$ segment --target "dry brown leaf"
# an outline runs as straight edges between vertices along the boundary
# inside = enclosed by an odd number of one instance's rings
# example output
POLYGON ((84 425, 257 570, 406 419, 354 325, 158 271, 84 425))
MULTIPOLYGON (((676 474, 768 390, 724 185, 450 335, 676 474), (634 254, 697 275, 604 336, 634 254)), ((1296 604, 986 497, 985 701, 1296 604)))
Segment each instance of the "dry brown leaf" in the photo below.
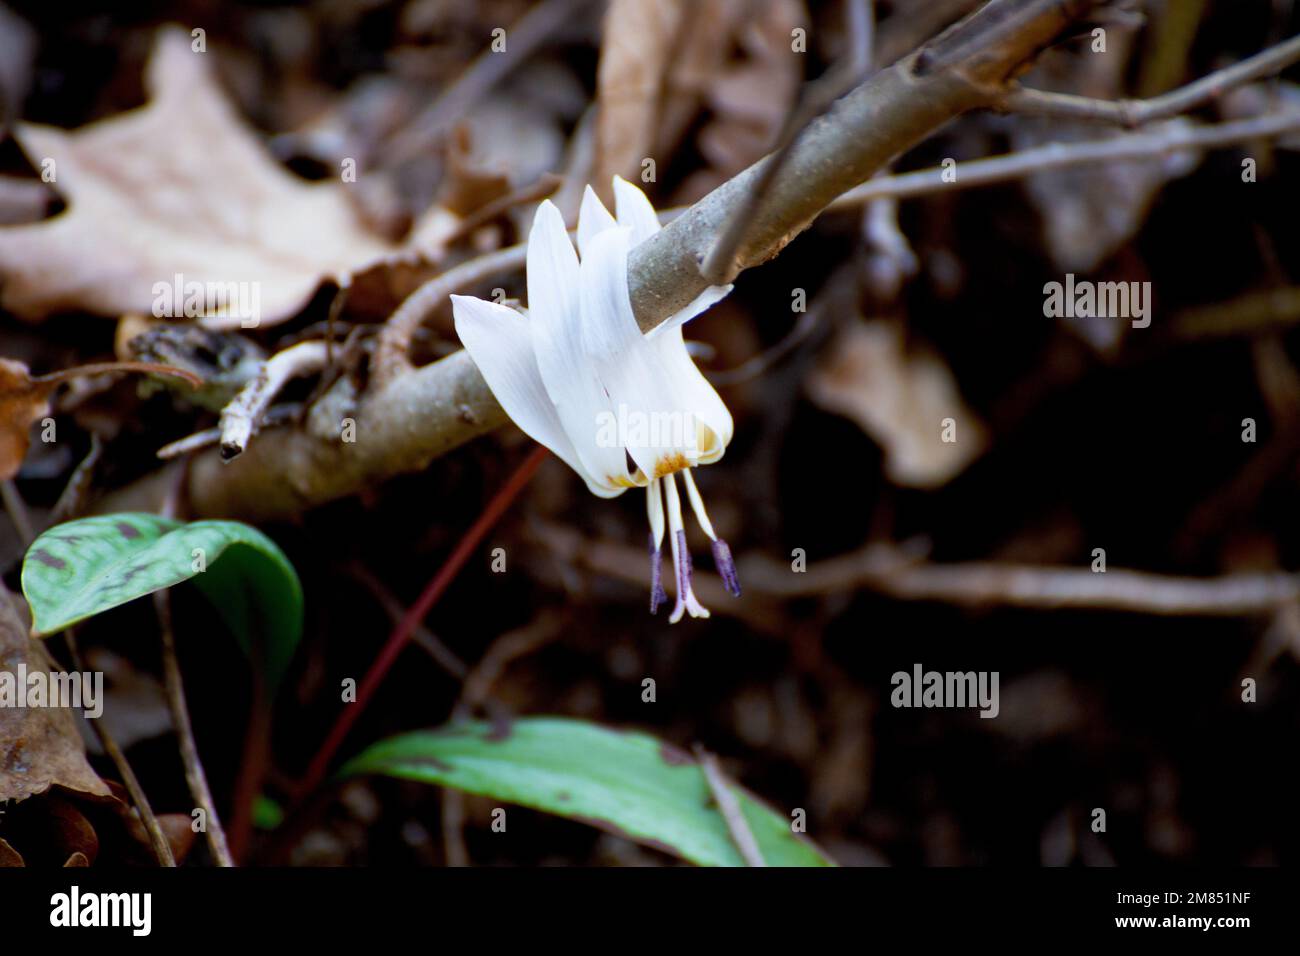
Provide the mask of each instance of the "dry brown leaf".
POLYGON ((631 179, 640 176, 642 160, 654 157, 660 166, 690 124, 727 54, 733 33, 746 7, 740 0, 613 0, 607 11, 597 81, 598 119, 596 133, 596 158, 593 182, 605 190, 614 174, 631 179))
MULTIPOLYGON (((1192 172, 1200 160, 1194 153, 1176 152, 1146 160, 1116 161, 1038 172, 1023 180, 1026 193, 1042 219, 1044 244, 1058 271, 1090 273, 1133 239, 1145 222, 1156 197, 1170 181, 1192 172)), ((1043 58, 1025 80, 1027 85, 1111 101, 1124 96, 1134 37, 1129 30, 1115 30, 1109 36, 1106 56, 1057 54, 1043 58)), ((1018 117, 1009 134, 1014 150, 1024 150, 1050 143, 1070 143, 1115 138, 1128 133, 1085 120, 1064 121, 1058 118, 1018 117)), ((1108 348, 1117 342, 1122 326, 1111 321, 1098 322, 1073 323, 1098 348, 1108 348)), ((1154 135, 1188 123, 1181 117, 1146 127, 1154 135)))
POLYGON ((49 413, 48 399, 55 385, 33 381, 26 366, 20 362, 0 357, 0 480, 9 480, 18 473, 29 447, 31 425, 49 413))
MULTIPOLYGON (((19 801, 48 790, 55 785, 80 793, 109 796, 110 790, 89 765, 73 712, 66 708, 42 707, 0 707, 0 802, 19 801)), ((39 641, 31 638, 15 610, 7 593, 0 591, 0 670, 17 676, 19 665, 25 665, 27 673, 57 671, 56 666, 39 641)))
MULTIPOLYGON (((55 793, 44 796, 42 808, 47 815, 45 824, 49 829, 49 837, 62 854, 82 857, 86 862, 77 865, 89 866, 99 856, 100 844, 99 837, 92 823, 75 803, 55 793)), ((73 865, 65 862, 64 866, 73 865)))
POLYGON ((13 867, 24 867, 25 863, 23 857, 6 841, 0 837, 0 868, 13 867))
POLYGON ((863 323, 855 322, 840 333, 807 383, 812 399, 824 408, 852 419, 880 444, 885 454, 885 471, 891 482, 904 487, 933 488, 947 483, 984 451, 987 441, 985 427, 964 404, 949 369, 939 357, 920 349, 906 349, 901 328, 893 322, 880 320, 863 323), (956 441, 944 441, 944 419, 954 420, 956 441))
POLYGON ((255 283, 260 323, 273 324, 296 314, 324 279, 339 280, 400 250, 365 230, 347 199, 342 181, 307 184, 274 163, 215 82, 207 53, 191 52, 189 35, 170 27, 159 34, 145 77, 150 100, 146 106, 70 132, 46 126, 19 123, 14 135, 36 168, 53 159, 57 186, 69 205, 62 214, 40 223, 0 228, 0 305, 25 318, 38 319, 58 310, 83 309, 104 315, 152 311, 155 283, 172 284, 175 275, 195 283, 255 283))
POLYGON ((179 377, 197 389, 203 382, 196 376, 185 370, 150 363, 130 362, 101 363, 77 367, 41 376, 31 376, 26 365, 14 360, 0 358, 0 481, 9 479, 18 473, 28 449, 32 424, 49 413, 49 398, 58 385, 72 378, 118 371, 135 371, 179 377))
POLYGON ((673 198, 680 203, 693 202, 764 155, 775 146, 788 114, 793 107, 804 75, 804 55, 792 51, 792 29, 808 26, 808 14, 803 0, 765 0, 739 30, 737 38, 741 56, 724 64, 708 88, 707 99, 712 116, 697 135, 699 150, 710 166, 693 174, 673 198))

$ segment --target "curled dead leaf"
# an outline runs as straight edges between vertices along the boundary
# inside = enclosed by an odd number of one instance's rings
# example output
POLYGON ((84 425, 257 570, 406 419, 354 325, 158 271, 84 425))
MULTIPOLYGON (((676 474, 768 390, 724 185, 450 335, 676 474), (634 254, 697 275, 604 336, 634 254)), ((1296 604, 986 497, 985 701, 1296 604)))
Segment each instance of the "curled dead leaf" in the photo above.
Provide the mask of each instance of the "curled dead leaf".
MULTIPOLYGON (((66 708, 42 707, 0 707, 0 802, 19 801, 44 792, 57 785, 71 791, 109 797, 110 790, 89 765, 73 711, 66 708)), ((0 674, 18 675, 21 665, 28 674, 58 670, 40 642, 30 637, 6 592, 0 591, 0 674)))
POLYGON ((878 320, 852 323, 839 334, 808 381, 809 396, 821 407, 854 420, 884 449, 886 474, 893 483, 906 487, 933 488, 947 483, 983 452, 988 442, 985 428, 972 411, 965 406, 948 366, 936 355, 918 348, 906 348, 901 327, 892 322, 878 320), (950 436, 944 434, 951 419, 950 436))
POLYGON ((30 444, 30 431, 33 424, 49 414, 49 399, 58 385, 73 378, 112 372, 139 372, 180 378, 196 388, 203 384, 201 379, 186 370, 144 362, 119 362, 91 364, 40 376, 31 376, 27 366, 18 361, 0 358, 0 480, 9 480, 18 473, 30 444))
POLYGON ((213 76, 208 55, 191 51, 189 34, 172 27, 160 32, 146 74, 148 105, 72 131, 25 123, 15 127, 15 138, 36 166, 50 160, 68 209, 50 220, 0 229, 0 305, 22 317, 36 320, 58 310, 81 309, 104 315, 153 311, 158 285, 172 287, 176 276, 207 289, 243 289, 256 302, 257 320, 269 326, 292 316, 308 301, 324 278, 344 283, 352 273, 402 251, 367 230, 348 201, 342 181, 309 184, 293 176, 274 161, 228 101, 213 76))

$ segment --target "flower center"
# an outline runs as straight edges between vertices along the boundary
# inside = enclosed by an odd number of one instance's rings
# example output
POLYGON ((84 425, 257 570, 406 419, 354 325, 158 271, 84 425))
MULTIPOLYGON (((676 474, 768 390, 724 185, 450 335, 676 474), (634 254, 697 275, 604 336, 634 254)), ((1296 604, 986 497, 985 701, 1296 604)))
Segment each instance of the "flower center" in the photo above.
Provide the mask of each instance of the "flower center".
POLYGON ((710 617, 709 612, 698 600, 693 591, 693 564, 687 545, 680 499, 676 484, 675 471, 680 470, 692 508, 701 527, 711 540, 714 558, 725 589, 734 596, 739 596, 741 592, 735 565, 729 547, 725 541, 717 537, 689 468, 683 467, 655 477, 647 488, 648 515, 651 528, 650 539, 651 567, 651 613, 655 613, 660 603, 666 599, 662 585, 662 546, 665 529, 665 512, 670 547, 674 563, 676 600, 669 623, 677 623, 687 612, 693 617, 710 617))

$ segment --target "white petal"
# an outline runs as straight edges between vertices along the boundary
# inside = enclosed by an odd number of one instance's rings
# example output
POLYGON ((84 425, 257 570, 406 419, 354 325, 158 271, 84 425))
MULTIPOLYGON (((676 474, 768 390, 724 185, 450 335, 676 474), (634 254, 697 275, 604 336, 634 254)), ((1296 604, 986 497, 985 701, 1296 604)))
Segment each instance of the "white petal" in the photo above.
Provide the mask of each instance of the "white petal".
POLYGON ((529 302, 529 313, 535 320, 540 313, 549 316, 577 314, 578 257, 569 238, 561 213, 551 201, 545 200, 538 206, 528 240, 526 277, 529 302))
POLYGON ((499 304, 467 296, 452 295, 453 315, 458 335, 495 396, 511 419, 528 435, 551 450, 591 485, 593 481, 566 435, 544 387, 534 354, 528 320, 518 312, 499 304))
MULTIPOLYGON (((681 392, 686 407, 693 409, 702 422, 711 428, 718 442, 701 457, 701 463, 709 463, 718 459, 731 439, 733 427, 731 416, 714 389, 697 369, 686 350, 682 339, 681 326, 729 294, 733 285, 709 287, 686 306, 648 334, 673 379, 673 387, 681 392)), ((619 225, 632 229, 631 246, 635 246, 653 236, 660 228, 658 217, 648 199, 638 187, 616 175, 614 185, 619 225)))
MULTIPOLYGON (((631 231, 621 227, 597 235, 581 263, 579 296, 583 330, 583 348, 608 396, 609 404, 629 426, 627 451, 648 479, 657 478, 699 461, 702 453, 697 437, 698 418, 717 409, 697 405, 698 384, 684 374, 669 337, 667 347, 651 343, 641 332, 632 312, 627 283, 627 252, 631 231), (665 364, 661 355, 671 356, 672 364, 665 364)), ((686 350, 678 337, 676 345, 683 356, 686 350)), ((581 443, 570 431, 570 436, 581 451, 581 443)))
POLYGON ((631 247, 635 247, 655 235, 660 229, 659 219, 650 201, 638 187, 616 175, 613 180, 618 225, 632 229, 631 247))
POLYGON ((647 489, 647 502, 648 518, 651 529, 652 540, 656 549, 662 546, 665 528, 665 520, 661 486, 662 480, 656 479, 650 483, 647 489))
POLYGON ((618 225, 589 184, 585 189, 579 213, 577 233, 579 250, 582 256, 586 256, 589 245, 596 236, 618 225))
POLYGON ((578 295, 580 276, 578 259, 557 208, 547 200, 539 206, 530 235, 527 252, 527 278, 533 351, 542 382, 564 433, 582 466, 579 470, 595 493, 611 498, 633 484, 627 478, 626 455, 617 443, 600 442, 599 424, 614 415, 593 367, 584 354, 578 295))
POLYGON ((687 322, 701 314, 722 299, 731 292, 734 286, 729 284, 724 286, 709 286, 685 307, 671 316, 646 334, 653 339, 671 329, 679 329, 687 322))
POLYGON ((680 326, 670 328, 655 336, 646 338, 656 352, 672 389, 684 407, 691 409, 698 423, 706 426, 713 434, 701 433, 697 440, 698 464, 710 464, 721 458, 733 435, 734 426, 732 417, 724 402, 697 367, 686 348, 680 326))

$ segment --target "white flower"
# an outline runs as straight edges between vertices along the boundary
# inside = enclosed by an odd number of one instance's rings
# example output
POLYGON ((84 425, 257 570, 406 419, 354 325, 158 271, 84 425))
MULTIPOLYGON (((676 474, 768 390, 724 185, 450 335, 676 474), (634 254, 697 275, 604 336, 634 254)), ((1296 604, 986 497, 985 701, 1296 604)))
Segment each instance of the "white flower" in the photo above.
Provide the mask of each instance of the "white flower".
POLYGON ((712 540, 715 560, 729 593, 740 594, 729 546, 715 535, 690 469, 719 460, 733 435, 732 415, 692 361, 683 342, 682 325, 728 294, 732 286, 713 286, 649 334, 641 332, 632 310, 627 277, 628 252, 661 228, 652 206, 638 187, 615 177, 616 221, 589 187, 584 194, 577 231, 580 262, 557 207, 545 200, 538 208, 527 244, 528 316, 500 304, 465 296, 451 296, 457 332, 501 406, 522 430, 554 452, 584 479, 592 493, 609 499, 633 487, 647 488, 651 560, 651 613, 665 598, 660 575, 666 515, 677 582, 677 602, 669 621, 676 623, 684 613, 707 618, 691 587, 692 572, 675 475, 680 471, 687 496, 702 528, 712 540))

